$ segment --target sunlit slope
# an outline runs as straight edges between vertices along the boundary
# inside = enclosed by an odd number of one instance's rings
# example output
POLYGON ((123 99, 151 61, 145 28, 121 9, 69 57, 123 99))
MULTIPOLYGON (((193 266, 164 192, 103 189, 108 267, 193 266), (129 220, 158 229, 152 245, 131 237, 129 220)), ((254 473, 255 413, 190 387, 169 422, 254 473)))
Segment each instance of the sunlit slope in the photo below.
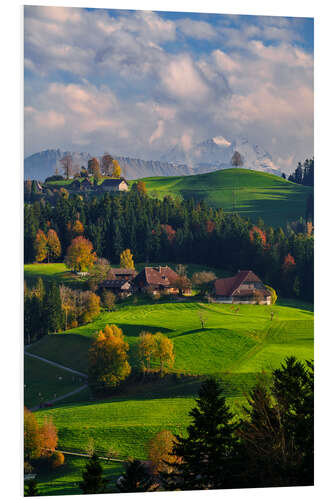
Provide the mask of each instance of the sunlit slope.
POLYGON ((293 183, 275 175, 239 168, 233 168, 204 174, 188 176, 144 178, 149 194, 161 198, 167 195, 188 199, 203 200, 210 206, 223 208, 227 212, 235 211, 241 215, 248 217, 255 221, 261 216, 266 223, 276 226, 284 226, 287 222, 305 216, 307 198, 309 194, 313 192, 313 188, 300 185, 293 183))

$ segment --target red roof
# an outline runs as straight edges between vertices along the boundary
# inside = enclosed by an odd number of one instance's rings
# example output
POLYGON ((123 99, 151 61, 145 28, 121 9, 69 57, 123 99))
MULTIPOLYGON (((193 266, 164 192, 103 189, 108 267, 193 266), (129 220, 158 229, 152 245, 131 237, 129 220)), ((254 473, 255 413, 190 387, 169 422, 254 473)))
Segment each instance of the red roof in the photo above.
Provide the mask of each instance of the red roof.
POLYGON ((159 267, 145 267, 137 276, 135 280, 137 283, 144 282, 145 285, 149 285, 160 286, 158 285, 166 286, 170 286, 173 281, 178 278, 178 274, 169 267, 157 266, 159 267))
POLYGON ((263 288, 258 290, 258 291, 262 292, 265 296, 269 296, 270 294, 264 286, 262 282, 258 276, 250 270, 240 271, 233 277, 219 279, 215 281, 215 291, 216 295, 225 296, 230 296, 234 295, 241 296, 246 296, 250 294, 253 294, 254 290, 249 287, 248 289, 238 290, 239 286, 247 283, 251 284, 256 283, 262 284, 263 288))

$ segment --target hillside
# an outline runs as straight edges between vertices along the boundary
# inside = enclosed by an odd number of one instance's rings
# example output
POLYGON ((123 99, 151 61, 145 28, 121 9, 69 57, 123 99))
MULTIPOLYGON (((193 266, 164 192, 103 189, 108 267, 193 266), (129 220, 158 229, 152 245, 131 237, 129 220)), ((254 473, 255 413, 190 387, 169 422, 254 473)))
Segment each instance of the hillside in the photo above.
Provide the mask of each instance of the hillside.
POLYGON ((198 201, 203 200, 210 206, 222 208, 227 212, 235 212, 256 222, 259 216, 267 223, 274 226, 283 226, 288 222, 305 215, 307 196, 314 191, 312 187, 307 187, 293 183, 275 175, 241 168, 232 168, 203 174, 172 177, 150 177, 141 179, 146 183, 149 194, 162 198, 167 195, 188 199, 193 198, 198 201))

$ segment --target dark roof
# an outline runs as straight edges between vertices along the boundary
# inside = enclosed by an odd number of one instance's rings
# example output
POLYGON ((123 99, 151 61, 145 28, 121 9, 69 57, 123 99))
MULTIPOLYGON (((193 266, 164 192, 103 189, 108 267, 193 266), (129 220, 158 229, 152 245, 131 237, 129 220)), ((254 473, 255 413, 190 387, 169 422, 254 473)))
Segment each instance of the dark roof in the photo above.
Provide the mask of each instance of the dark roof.
POLYGON ((159 267, 146 267, 139 273, 135 279, 136 282, 144 281, 148 286, 150 285, 157 286, 161 285, 166 286, 170 286, 173 281, 178 278, 178 274, 169 267, 157 266, 159 267))
POLYGON ((105 179, 101 185, 104 186, 108 186, 106 185, 113 186, 117 186, 121 184, 121 182, 125 182, 128 185, 127 181, 123 178, 118 178, 120 179, 105 179))
MULTIPOLYGON (((243 290, 238 290, 238 287, 242 284, 251 283, 255 283, 262 284, 262 282, 258 276, 250 270, 240 271, 233 277, 219 279, 215 281, 215 291, 216 295, 225 296, 230 296, 234 295, 241 296, 246 296, 250 294, 253 294, 254 290, 253 289, 243 290)), ((261 293, 266 296, 270 296, 270 294, 264 286, 262 287, 264 288, 257 290, 261 293)))
POLYGON ((103 287, 108 288, 121 288, 124 284, 128 283, 130 286, 130 284, 129 280, 123 279, 117 279, 115 280, 104 280, 100 285, 103 289, 103 287))
POLYGON ((126 275, 133 275, 131 276, 137 275, 137 273, 135 269, 125 268, 110 268, 109 273, 111 273, 115 275, 115 276, 126 275))

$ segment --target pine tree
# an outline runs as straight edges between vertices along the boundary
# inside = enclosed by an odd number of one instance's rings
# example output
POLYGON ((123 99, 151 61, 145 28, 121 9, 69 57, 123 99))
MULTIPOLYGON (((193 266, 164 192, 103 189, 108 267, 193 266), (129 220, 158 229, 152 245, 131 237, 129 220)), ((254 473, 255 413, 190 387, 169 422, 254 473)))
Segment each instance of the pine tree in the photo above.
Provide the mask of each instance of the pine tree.
POLYGON ((98 456, 94 453, 86 465, 84 470, 82 474, 83 481, 80 483, 80 487, 84 494, 92 494, 101 493, 105 492, 107 480, 102 477, 103 469, 100 463, 98 456))
POLYGON ((154 485, 154 479, 152 475, 148 472, 147 466, 138 460, 134 460, 127 462, 125 468, 125 472, 117 483, 117 487, 119 491, 125 493, 154 491, 158 485, 154 485))
POLYGON ((238 450, 238 443, 235 433, 237 426, 233 421, 233 415, 230 411, 222 394, 222 391, 215 379, 208 379, 202 385, 199 391, 199 397, 196 401, 197 406, 190 411, 193 421, 187 429, 188 437, 176 436, 176 441, 173 447, 172 456, 179 459, 173 463, 173 472, 162 475, 162 480, 166 489, 180 489, 184 490, 197 489, 212 489, 227 488, 234 484, 233 478, 238 450))
POLYGON ((54 283, 52 283, 45 295, 43 303, 43 321, 46 326, 47 332, 55 332, 60 330, 62 326, 63 319, 60 294, 59 287, 54 283))

